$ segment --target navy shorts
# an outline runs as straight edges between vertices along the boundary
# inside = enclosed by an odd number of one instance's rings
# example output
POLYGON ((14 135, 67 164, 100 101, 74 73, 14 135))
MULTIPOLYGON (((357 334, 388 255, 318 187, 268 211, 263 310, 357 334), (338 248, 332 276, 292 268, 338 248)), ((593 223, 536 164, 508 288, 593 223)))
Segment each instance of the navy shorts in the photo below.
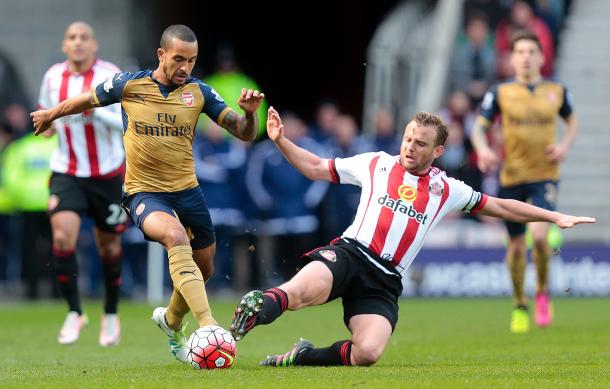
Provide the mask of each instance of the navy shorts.
MULTIPOLYGON (((542 181, 540 182, 527 183, 508 187, 500 187, 498 197, 505 199, 513 199, 529 203, 538 207, 555 212, 556 207, 558 182, 554 181, 542 181)), ((508 232, 511 237, 520 235, 525 233, 526 225, 521 223, 505 221, 508 232)))
MULTIPOLYGON (((198 185, 197 187, 178 192, 142 192, 131 195, 124 195, 122 204, 132 218, 137 227, 142 230, 143 221, 151 213, 157 211, 161 211, 178 218, 187 231, 191 240, 190 242, 193 249, 199 249, 207 247, 215 242, 215 236, 212 222, 209 211, 201 189, 198 185)), ((153 240, 148 237, 144 233, 146 240, 153 240)))

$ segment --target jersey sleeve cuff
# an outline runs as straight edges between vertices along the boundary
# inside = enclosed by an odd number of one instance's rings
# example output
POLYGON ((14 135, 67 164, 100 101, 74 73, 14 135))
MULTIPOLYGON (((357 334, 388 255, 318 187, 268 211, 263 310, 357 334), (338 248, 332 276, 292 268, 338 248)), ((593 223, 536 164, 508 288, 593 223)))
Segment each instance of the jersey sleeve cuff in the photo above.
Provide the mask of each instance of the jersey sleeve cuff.
POLYGON ((473 208, 470 212, 471 215, 476 215, 485 205, 488 199, 488 197, 486 194, 482 194, 480 201, 473 208))
POLYGON ((91 90, 92 99, 92 105, 95 107, 101 107, 102 104, 101 103, 97 95, 97 87, 91 90))
POLYGON ((331 177, 331 179, 332 183, 337 184, 340 182, 338 173, 336 169, 335 160, 336 159, 329 159, 328 166, 331 177))
POLYGON ((493 121, 482 115, 480 115, 477 120, 479 125, 483 126, 487 131, 490 128, 493 123, 493 121))
POLYGON ((230 107, 225 107, 221 112, 218 117, 217 124, 221 126, 222 126, 222 122, 225 116, 232 110, 230 107))

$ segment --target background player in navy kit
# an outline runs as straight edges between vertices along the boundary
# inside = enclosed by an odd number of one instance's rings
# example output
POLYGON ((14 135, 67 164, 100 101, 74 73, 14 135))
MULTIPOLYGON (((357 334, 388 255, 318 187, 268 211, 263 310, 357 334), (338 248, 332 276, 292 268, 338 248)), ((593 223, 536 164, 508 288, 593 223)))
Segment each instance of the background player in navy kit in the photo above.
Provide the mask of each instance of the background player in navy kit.
POLYGON ((160 307, 153 311, 153 320, 170 338, 170 351, 179 361, 186 362, 187 349, 183 323, 184 316, 190 309, 201 327, 215 323, 208 303, 204 282, 212 274, 215 239, 211 219, 195 174, 192 146, 195 127, 199 114, 203 112, 239 139, 249 141, 255 138, 257 130, 256 112, 264 96, 257 91, 243 89, 238 102, 245 115, 241 116, 228 107, 217 93, 208 85, 190 76, 197 58, 198 46, 196 37, 190 28, 183 25, 172 25, 163 32, 158 51, 159 65, 156 70, 117 74, 113 79, 97 86, 93 92, 69 99, 49 110, 31 113, 37 133, 45 131, 56 118, 120 101, 123 108, 124 136, 127 164, 123 204, 128 209, 134 221, 147 237, 164 245, 169 252, 169 266, 174 288, 168 308, 160 307))
MULTIPOLYGON (((555 211, 559 176, 559 166, 577 135, 578 127, 570 96, 566 88, 559 82, 542 79, 541 70, 544 60, 541 43, 533 32, 521 31, 514 35, 511 44, 511 62, 515 70, 515 79, 499 84, 486 93, 481 106, 481 113, 472 131, 472 142, 477 152, 479 169, 484 172, 497 169, 498 158, 489 146, 485 134, 491 127, 496 116, 500 116, 504 143, 505 158, 500 174, 500 187, 499 197, 528 201, 537 206, 555 211), (560 115, 566 124, 566 132, 561 141, 557 141, 557 119, 560 115)), ((512 333, 523 333, 529 330, 528 302, 524 287, 527 252, 525 237, 526 225, 522 223, 506 222, 509 238, 506 257, 513 286, 513 294, 516 306, 512 313, 510 328, 512 333)), ((537 325, 543 327, 551 325, 552 317, 548 288, 548 276, 551 251, 547 238, 550 224, 537 222, 529 224, 533 240, 532 257, 537 269, 535 320, 537 325)))
POLYGON ((402 291, 401 273, 405 272, 419 251, 429 230, 450 211, 474 212, 516 221, 550 221, 565 229, 580 223, 594 223, 595 219, 587 217, 576 217, 545 210, 519 201, 494 198, 475 191, 466 184, 448 177, 438 169, 430 167, 434 160, 442 155, 448 133, 447 126, 438 116, 423 112, 417 114, 405 129, 399 156, 391 156, 384 152, 360 154, 350 158, 323 159, 295 145, 284 136, 282 120, 272 106, 268 113, 267 125, 269 137, 291 164, 308 178, 362 186, 361 200, 354 222, 342 235, 327 246, 315 249, 303 256, 306 265, 288 282, 264 292, 252 290, 242 298, 235 312, 231 329, 237 341, 257 325, 271 323, 286 310, 297 310, 307 306, 318 305, 342 297, 345 323, 353 335, 350 340, 341 340, 326 348, 315 348, 311 342, 302 339, 286 354, 269 356, 260 363, 266 366, 312 365, 371 365, 380 358, 398 319, 397 300, 402 291))

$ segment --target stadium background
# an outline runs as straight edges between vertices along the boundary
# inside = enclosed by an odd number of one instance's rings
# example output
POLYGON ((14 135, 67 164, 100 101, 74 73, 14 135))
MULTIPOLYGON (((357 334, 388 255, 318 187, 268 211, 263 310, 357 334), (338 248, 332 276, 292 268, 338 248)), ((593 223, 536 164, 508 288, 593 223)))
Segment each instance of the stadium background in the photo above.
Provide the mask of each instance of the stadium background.
MULTIPOLYGON (((608 132, 610 97, 610 2, 603 0, 543 0, 529 3, 563 5, 567 13, 561 24, 554 73, 567 84, 574 95, 582 131, 563 168, 559 210, 598 217, 598 225, 577 228, 563 233, 564 246, 556 249, 551 272, 551 292, 555 297, 556 319, 551 329, 533 328, 529 334, 517 335, 508 332, 512 300, 503 258, 503 224, 455 217, 443 222, 429 240, 405 280, 407 297, 399 301, 401 318, 382 359, 372 368, 331 368, 264 369, 257 362, 266 355, 284 350, 301 335, 321 346, 350 336, 342 323, 340 302, 286 314, 271 326, 262 326, 238 344, 237 363, 227 371, 195 371, 178 363, 168 354, 166 341, 149 319, 155 298, 146 301, 147 248, 134 228, 124 235, 125 263, 120 311, 123 334, 119 347, 101 348, 97 343, 101 296, 99 262, 93 253, 89 224, 84 226, 79 245, 82 291, 88 298, 83 304, 91 320, 77 344, 68 347, 57 344, 56 335, 66 308, 51 286, 45 251, 49 249, 44 206, 29 210, 23 202, 6 207, 5 165, 6 150, 32 128, 22 115, 33 108, 43 74, 50 65, 64 59, 59 47, 65 27, 74 20, 86 20, 95 28, 100 44, 99 56, 127 70, 156 65, 154 55, 161 30, 170 23, 186 23, 198 33, 200 47, 198 76, 209 77, 214 71, 218 50, 230 43, 243 72, 255 80, 275 107, 293 110, 312 130, 319 101, 337 101, 343 115, 353 116, 365 144, 375 134, 374 113, 381 106, 388 108, 396 121, 396 132, 416 109, 438 110, 447 114, 447 98, 455 87, 450 66, 452 53, 464 40, 464 21, 473 9, 483 11, 492 26, 507 16, 512 0, 451 0, 284 2, 210 2, 123 0, 0 0, 0 186, 0 388, 142 387, 157 388, 197 386, 265 388, 392 387, 502 388, 610 387, 610 350, 608 296, 610 292, 610 210, 607 199, 610 188, 610 138, 608 132), (36 262, 22 263, 23 247, 32 251, 36 262)), ((273 281, 259 260, 272 258, 272 238, 261 239, 242 225, 242 235, 234 246, 247 266, 232 277, 237 289, 273 281)), ((12 200, 22 200, 46 189, 45 161, 27 153, 16 159, 20 186, 12 200)), ((210 303, 221 326, 228 327, 239 291, 215 289, 210 303)), ((323 209, 318 213, 324 226, 333 221, 323 209)), ((527 283, 531 294, 534 272, 530 266, 527 283)), ((494 188, 494 177, 486 177, 489 190, 494 188)), ((247 199, 247 189, 235 191, 247 199)), ((167 295, 170 280, 166 277, 164 291, 167 295)), ((339 193, 338 198, 349 199, 349 194, 339 193)))
MULTIPOLYGON (((52 64, 64 59, 59 49, 62 33, 69 22, 81 19, 93 24, 100 43, 99 57, 113 62, 126 70, 155 66, 157 42, 163 27, 176 22, 190 25, 199 37, 200 53, 195 75, 206 78, 215 72, 217 54, 229 48, 244 74, 255 80, 275 107, 293 112, 308 124, 314 123, 317 105, 328 100, 336 103, 342 114, 355 118, 358 132, 374 138, 374 108, 387 107, 395 120, 394 131, 400 132, 407 118, 417 109, 446 109, 446 98, 453 89, 450 66, 452 49, 463 39, 463 24, 473 10, 485 14, 492 28, 509 15, 511 1, 408 1, 275 3, 205 2, 193 8, 191 1, 179 0, 168 3, 161 1, 58 1, 25 0, 18 2, 1 1, 0 50, 4 62, 13 64, 19 77, 3 83, 3 96, 24 95, 23 104, 32 110, 43 73, 52 64), (409 25, 391 30, 398 16, 410 14, 409 25), (392 58, 391 75, 382 76, 389 68, 379 58, 392 58), (400 33, 388 41, 388 30, 400 33)), ((608 31, 603 22, 610 9, 603 1, 550 1, 561 5, 567 16, 559 22, 555 73, 574 93, 582 131, 564 167, 559 210, 598 217, 598 225, 581 227, 563 234, 564 246, 555 250, 551 286, 554 295, 610 295, 610 214, 605 197, 610 193, 607 148, 610 142, 603 126, 608 120, 608 70, 602 66, 609 51, 591 46, 608 31)), ((510 295, 509 279, 502 263, 504 231, 499 222, 455 218, 447 221, 432 235, 405 282, 407 295, 510 295)), ((41 263, 35 275, 27 274, 29 267, 22 264, 18 242, 34 238, 18 233, 30 211, 16 208, 2 214, 0 293, 8 298, 43 298, 57 296, 49 281, 49 270, 41 263), (41 285, 35 294, 28 288, 28 276, 41 285)), ((230 277, 239 283, 237 289, 269 283, 281 276, 275 268, 260 264, 261 257, 273 258, 274 237, 261 240, 249 233, 238 245, 249 269, 230 277)), ((146 247, 133 229, 126 237, 125 297, 144 298, 146 281, 146 247)), ((89 297, 100 296, 99 271, 85 224, 79 252, 84 290, 89 297)), ((325 213, 324 200, 316 211, 321 227, 335 219, 325 213)), ((494 177, 483 177, 483 188, 493 193, 494 177)), ((527 286, 532 291, 534 270, 529 268, 527 286)), ((313 240, 321 243, 327 236, 318 229, 313 240)), ((44 242, 34 244, 44 251, 44 242)))

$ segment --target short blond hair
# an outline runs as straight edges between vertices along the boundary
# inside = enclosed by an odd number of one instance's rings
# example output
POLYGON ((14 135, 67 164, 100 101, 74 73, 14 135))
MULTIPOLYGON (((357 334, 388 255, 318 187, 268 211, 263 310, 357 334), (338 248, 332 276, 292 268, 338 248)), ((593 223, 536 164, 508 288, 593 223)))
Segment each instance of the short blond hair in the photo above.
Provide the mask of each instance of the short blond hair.
POLYGON ((416 122, 417 125, 422 126, 430 126, 436 129, 437 134, 435 142, 435 146, 444 145, 447 139, 448 135, 448 128, 447 124, 443 121, 441 117, 433 113, 427 112, 422 112, 416 113, 412 120, 416 122))

